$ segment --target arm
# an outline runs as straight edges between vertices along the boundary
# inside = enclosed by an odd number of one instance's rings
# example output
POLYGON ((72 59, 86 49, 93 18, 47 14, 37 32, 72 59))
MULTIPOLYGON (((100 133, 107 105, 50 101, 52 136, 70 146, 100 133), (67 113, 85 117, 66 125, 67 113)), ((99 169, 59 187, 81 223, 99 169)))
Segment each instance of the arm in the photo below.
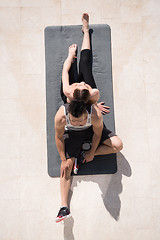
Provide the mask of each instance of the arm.
POLYGON ((71 88, 71 86, 69 84, 69 70, 73 61, 74 61, 74 58, 76 58, 76 54, 77 46, 78 45, 74 44, 69 47, 69 53, 67 58, 64 63, 62 73, 62 79, 63 87, 63 91, 67 98, 69 98, 71 101, 73 98, 73 94, 71 88))
POLYGON ((110 113, 109 108, 110 110, 110 107, 103 105, 106 103, 102 102, 98 103, 96 102, 98 101, 100 97, 100 93, 98 89, 94 88, 95 89, 91 89, 90 92, 90 102, 91 100, 92 104, 96 104, 99 109, 103 115, 110 113))
POLYGON ((92 90, 91 88, 90 95, 90 101, 93 103, 91 104, 96 104, 100 97, 100 93, 98 89, 94 88, 92 90))
POLYGON ((65 127, 65 122, 66 122, 63 116, 64 116, 64 111, 62 106, 58 111, 55 117, 55 140, 57 148, 58 151, 61 159, 61 177, 66 177, 67 171, 67 169, 70 169, 72 165, 71 164, 71 159, 66 159, 65 152, 65 145, 63 136, 65 127))
POLYGON ((59 152, 60 157, 62 161, 65 161, 66 160, 65 153, 65 147, 64 140, 63 136, 65 127, 65 122, 63 122, 62 117, 62 107, 61 107, 56 114, 55 119, 55 140, 58 152, 59 152))
POLYGON ((90 150, 85 154, 85 158, 86 162, 92 161, 94 157, 95 152, 99 144, 101 138, 103 127, 103 118, 101 113, 99 109, 95 106, 94 105, 93 112, 92 123, 93 127, 93 131, 94 133, 92 139, 92 146, 90 150))
POLYGON ((72 90, 71 91, 71 86, 69 84, 69 70, 71 66, 72 62, 72 57, 69 55, 65 61, 63 65, 62 75, 63 91, 66 96, 66 97, 71 98, 73 97, 72 90))
POLYGON ((100 102, 96 104, 98 105, 97 106, 103 115, 110 113, 109 109, 111 108, 108 106, 103 105, 106 103, 104 102, 100 102))

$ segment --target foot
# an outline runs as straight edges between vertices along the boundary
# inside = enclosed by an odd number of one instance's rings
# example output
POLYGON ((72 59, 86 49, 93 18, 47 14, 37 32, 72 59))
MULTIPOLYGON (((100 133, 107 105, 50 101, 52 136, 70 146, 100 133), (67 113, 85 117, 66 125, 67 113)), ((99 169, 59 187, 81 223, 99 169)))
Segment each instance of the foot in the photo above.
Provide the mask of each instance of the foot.
POLYGON ((82 18, 82 31, 83 33, 88 32, 89 32, 89 15, 87 13, 83 13, 82 18))
POLYGON ((56 222, 57 223, 62 221, 72 216, 71 215, 71 214, 68 208, 69 207, 61 207, 55 220, 56 222))
POLYGON ((68 53, 69 57, 70 55, 72 59, 72 62, 74 62, 74 59, 77 58, 77 44, 72 44, 69 48, 68 53))

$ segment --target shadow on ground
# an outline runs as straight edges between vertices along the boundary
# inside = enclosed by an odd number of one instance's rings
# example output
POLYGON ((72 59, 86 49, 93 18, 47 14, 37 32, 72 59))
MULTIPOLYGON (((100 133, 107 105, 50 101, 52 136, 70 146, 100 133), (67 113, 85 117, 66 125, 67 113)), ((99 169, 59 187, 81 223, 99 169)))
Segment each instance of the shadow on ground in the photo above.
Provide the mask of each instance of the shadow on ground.
POLYGON ((132 171, 130 166, 128 162, 122 153, 118 153, 117 156, 117 163, 118 169, 117 173, 112 175, 107 189, 105 189, 105 187, 104 183, 100 182, 97 181, 102 192, 102 196, 105 207, 112 217, 117 221, 118 221, 120 215, 121 205, 121 201, 119 195, 123 190, 122 179, 122 177, 123 175, 129 177, 132 175, 132 171))
POLYGON ((75 239, 73 233, 73 229, 74 221, 73 217, 71 217, 64 222, 64 240, 74 240, 75 239))
MULTIPOLYGON (((123 191, 122 178, 123 175, 129 177, 132 175, 132 171, 130 166, 127 160, 122 153, 118 153, 117 156, 117 163, 118 169, 117 173, 112 175, 111 174, 105 175, 107 174, 103 175, 77 176, 76 178, 72 178, 72 189, 77 186, 77 182, 85 181, 89 181, 96 182, 98 185, 102 193, 102 198, 106 209, 113 218, 114 218, 117 222, 120 216, 121 205, 121 201, 119 195, 123 191)), ((64 240, 74 240, 73 229, 74 222, 73 218, 71 218, 64 222, 64 240)), ((70 202, 72 195, 73 191, 72 190, 70 191, 69 202, 70 202)))

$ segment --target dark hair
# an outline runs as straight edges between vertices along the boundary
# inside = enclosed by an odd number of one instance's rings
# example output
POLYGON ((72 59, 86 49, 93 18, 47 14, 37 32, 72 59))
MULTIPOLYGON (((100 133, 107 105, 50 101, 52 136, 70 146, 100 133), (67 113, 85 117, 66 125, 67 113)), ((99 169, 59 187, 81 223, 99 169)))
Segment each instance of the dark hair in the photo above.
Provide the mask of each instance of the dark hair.
POLYGON ((82 114, 86 112, 86 105, 84 101, 80 100, 75 100, 71 101, 71 103, 69 104, 68 111, 70 113, 75 117, 77 118, 81 116, 82 114))
POLYGON ((81 90, 77 89, 75 89, 73 95, 74 99, 81 100, 85 102, 86 104, 89 100, 90 95, 89 90, 85 89, 81 90))

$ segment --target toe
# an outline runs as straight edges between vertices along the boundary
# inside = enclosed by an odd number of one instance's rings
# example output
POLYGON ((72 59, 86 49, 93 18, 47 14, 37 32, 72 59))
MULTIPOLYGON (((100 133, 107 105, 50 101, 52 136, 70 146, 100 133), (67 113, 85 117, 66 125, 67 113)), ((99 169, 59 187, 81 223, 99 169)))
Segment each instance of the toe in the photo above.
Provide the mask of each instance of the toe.
POLYGON ((69 49, 70 48, 74 47, 74 44, 70 45, 69 49))

